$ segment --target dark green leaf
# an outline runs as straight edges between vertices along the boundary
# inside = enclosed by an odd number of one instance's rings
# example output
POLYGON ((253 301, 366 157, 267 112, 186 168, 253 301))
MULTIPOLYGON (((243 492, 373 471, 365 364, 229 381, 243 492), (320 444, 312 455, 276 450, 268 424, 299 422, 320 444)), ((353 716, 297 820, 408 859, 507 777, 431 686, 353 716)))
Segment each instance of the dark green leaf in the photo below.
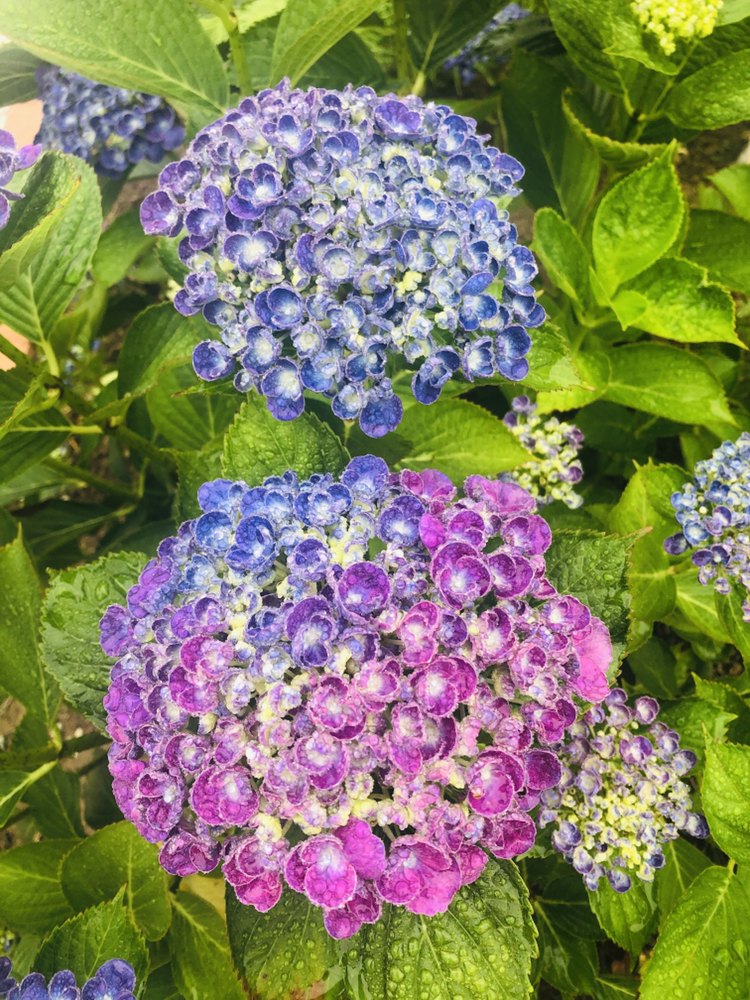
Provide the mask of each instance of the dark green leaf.
POLYGON ((60 879, 60 869, 63 857, 75 846, 76 841, 48 840, 36 843, 25 844, 0 854, 0 918, 6 926, 22 934, 43 934, 75 914, 63 892, 60 879))
POLYGON ((556 32, 571 58, 598 85, 613 93, 622 93, 621 68, 615 58, 605 51, 611 38, 609 0, 548 0, 549 14, 556 32))
POLYGON ((349 32, 309 68, 299 83, 300 87, 318 86, 341 89, 350 83, 354 86, 370 86, 381 91, 385 87, 385 78, 382 67, 364 41, 354 32, 349 32))
POLYGON ((166 366, 191 360, 193 349, 205 334, 205 329, 200 318, 181 316, 170 302, 148 308, 139 314, 127 332, 119 358, 118 367, 118 393, 121 399, 127 395, 139 396, 155 385, 166 366))
POLYGON ((31 100, 37 96, 37 85, 35 77, 35 70, 42 64, 39 60, 29 53, 14 45, 3 44, 0 48, 0 107, 31 100))
POLYGON ((132 0, 125 6, 105 0, 29 0, 5 4, 3 10, 3 32, 14 41, 46 61, 80 73, 99 82, 168 98, 199 127, 217 118, 226 108, 228 96, 226 79, 218 52, 206 36, 190 6, 178 0, 162 0, 155 6, 147 0, 132 0))
POLYGON ((182 994, 177 989, 174 983, 171 967, 167 964, 151 972, 146 983, 145 993, 143 995, 143 1000, 183 1000, 182 994))
POLYGON ((158 847, 142 839, 131 822, 123 821, 98 831, 77 845, 64 859, 61 871, 63 891, 76 912, 116 897, 125 884, 125 902, 136 924, 147 940, 159 940, 168 930, 172 917, 167 885, 167 877, 158 860, 158 847))
POLYGON ((245 1000, 245 996, 232 966, 226 927, 220 915, 213 906, 202 898, 185 891, 179 891, 172 897, 173 915, 169 939, 172 975, 180 992, 191 1000, 214 995, 220 985, 222 1000, 245 1000))
POLYGON ((144 556, 133 553, 106 556, 80 569, 65 570, 54 577, 44 600, 41 651, 46 668, 55 677, 71 704, 103 731, 105 724, 102 699, 108 688, 110 669, 113 661, 100 650, 98 623, 109 605, 124 602, 128 590, 135 582, 146 561, 144 556))
POLYGON ((713 866, 698 875, 676 904, 666 921, 642 980, 641 1000, 663 1000, 667 997, 683 997, 692 1000, 745 1000, 749 986, 746 959, 750 943, 750 924, 747 919, 750 901, 741 881, 726 868, 713 866))
POLYGON ((179 523, 190 518, 199 516, 202 512, 197 500, 198 489, 203 483, 222 476, 221 462, 222 456, 220 451, 191 451, 176 453, 178 477, 178 487, 175 500, 174 513, 175 520, 179 523))
POLYGON ((564 994, 576 995, 580 993, 589 993, 593 991, 594 979, 598 971, 598 960, 595 942, 577 937, 565 920, 557 920, 558 914, 550 912, 541 900, 534 900, 534 912, 539 935, 540 962, 542 978, 564 994))
POLYGON ((482 29, 501 4, 500 0, 433 0, 428 4, 415 0, 407 0, 405 7, 407 15, 406 25, 409 48, 415 66, 427 72, 437 67, 449 56, 456 52, 482 29))
POLYGON ((657 921, 657 905, 654 897, 653 884, 644 882, 639 879, 633 879, 631 888, 625 893, 616 893, 606 880, 601 880, 599 889, 589 893, 590 905, 600 924, 610 938, 634 956, 638 955, 656 929, 657 921))
POLYGON ((746 587, 735 582, 731 588, 730 593, 724 596, 715 591, 715 599, 718 616, 721 622, 746 663, 750 663, 750 624, 745 620, 743 606, 748 600, 746 587))
POLYGON ((343 469, 348 460, 348 453, 330 429, 313 415, 305 413, 293 422, 285 423, 274 420, 260 396, 251 393, 237 415, 225 438, 223 465, 223 474, 228 477, 246 481, 250 486, 259 485, 266 476, 283 474, 288 469, 295 470, 300 478, 305 478, 314 473, 329 472, 335 475, 343 469))
POLYGON ((750 116, 750 49, 744 49, 716 60, 676 84, 669 94, 664 105, 664 111, 674 124, 691 129, 713 129, 743 121, 750 116))
POLYGON ((0 828, 4 825, 12 815, 15 806, 22 798, 25 792, 38 780, 50 771, 55 765, 56 761, 51 761, 42 765, 34 771, 30 772, 12 770, 0 771, 0 828))
POLYGON ((189 392, 185 390, 194 389, 197 379, 191 363, 186 363, 163 368, 156 383, 145 396, 148 412, 155 429, 177 448, 183 450, 197 450, 213 442, 214 448, 220 443, 219 439, 230 424, 238 410, 241 398, 232 386, 227 393, 189 392))
POLYGON ((137 982, 143 982, 148 964, 148 952, 144 942, 123 902, 124 888, 113 901, 103 903, 73 917, 57 928, 46 938, 38 952, 34 968, 48 978, 61 969, 71 970, 79 983, 84 982, 92 976, 104 962, 116 958, 129 962, 135 971, 137 982))
POLYGON ((589 144, 603 162, 617 170, 631 170, 644 165, 663 153, 667 146, 663 143, 647 143, 631 141, 619 141, 598 133, 603 129, 601 122, 597 122, 591 110, 580 95, 568 89, 563 96, 563 111, 568 122, 575 133, 589 144))
POLYGON ((134 208, 116 218, 102 234, 92 261, 91 269, 94 277, 108 287, 117 283, 123 279, 137 259, 150 247, 155 244, 155 237, 145 234, 141 225, 138 208, 134 208))
POLYGON ((715 734, 709 734, 706 740, 706 763, 701 790, 703 806, 712 836, 722 850, 738 863, 750 863, 750 747, 733 744, 722 744, 715 742, 715 734))
POLYGON ((693 209, 690 214, 690 225, 682 251, 685 257, 707 269, 712 278, 737 291, 750 295, 750 222, 720 211, 693 209))
POLYGON ((664 640, 655 637, 650 639, 642 647, 628 654, 628 662, 639 684, 647 694, 660 698, 677 699, 681 684, 678 672, 677 661, 671 648, 664 640))
POLYGON ((629 175, 609 189, 600 202, 594 221, 592 235, 592 250, 597 272, 607 294, 612 295, 620 285, 644 271, 669 249, 679 233, 684 212, 683 198, 672 160, 675 151, 670 147, 654 161, 629 175))
POLYGON ((710 859, 685 839, 681 837, 665 844, 663 850, 666 865, 657 874, 655 883, 659 909, 659 923, 661 929, 666 919, 678 901, 699 874, 711 865, 710 859))
MULTIPOLYGON (((81 819, 80 778, 75 772, 64 770, 57 765, 24 793, 24 801, 33 811, 34 822, 42 835, 50 839, 65 840, 85 837, 81 819)), ((17 739, 14 738, 13 748, 17 750, 17 739)))

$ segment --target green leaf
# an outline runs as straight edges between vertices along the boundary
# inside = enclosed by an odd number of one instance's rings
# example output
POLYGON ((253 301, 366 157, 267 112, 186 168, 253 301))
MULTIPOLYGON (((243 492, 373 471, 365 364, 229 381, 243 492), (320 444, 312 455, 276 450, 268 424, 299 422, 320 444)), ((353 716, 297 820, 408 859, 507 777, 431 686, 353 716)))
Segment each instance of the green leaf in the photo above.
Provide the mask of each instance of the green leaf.
POLYGON ((657 873, 655 884, 658 903, 660 929, 678 901, 699 874, 712 865, 709 858, 685 839, 681 837, 676 840, 667 842, 662 849, 665 859, 665 867, 657 873))
POLYGON ((682 251, 685 257, 707 269, 711 277, 732 289, 750 295, 750 221, 720 211, 692 209, 690 213, 690 224, 682 251))
POLYGON ((13 286, 0 294, 0 319, 17 332, 38 343, 49 337, 56 323, 72 300, 81 281, 89 267, 100 235, 102 218, 99 188, 94 170, 78 158, 74 158, 80 179, 72 196, 67 202, 59 218, 31 263, 30 268, 18 277, 13 286))
POLYGON ((116 897, 125 884, 125 902, 137 926, 147 940, 159 940, 169 929, 172 917, 166 875, 159 863, 157 846, 144 841, 129 821, 123 821, 98 831, 78 844, 64 859, 61 871, 63 891, 76 912, 116 897))
POLYGON ((743 20, 750 15, 750 0, 724 0, 723 4, 718 13, 718 24, 721 25, 743 20))
POLYGON ((545 554, 548 577, 560 594, 575 596, 588 606, 593 614, 603 620, 610 631, 614 643, 625 642, 629 620, 629 597, 626 584, 626 574, 629 552, 634 540, 587 530, 562 530, 554 532, 552 544, 545 554))
POLYGON ((372 52, 356 32, 350 31, 311 66, 299 82, 300 87, 317 86, 336 89, 344 89, 350 82, 354 87, 369 86, 379 90, 385 89, 385 77, 382 67, 372 52))
POLYGON ((0 828, 4 825, 12 815, 15 806, 27 790, 38 780, 50 771, 55 765, 57 761, 51 761, 42 765, 33 772, 18 771, 12 770, 0 771, 0 828))
MULTIPOLYGON (((536 954, 535 932, 526 886, 512 862, 490 860, 485 871, 478 881, 461 889, 446 913, 429 918, 412 914, 403 907, 387 905, 379 923, 364 926, 357 939, 356 954, 349 953, 349 982, 355 975, 363 981, 363 992, 373 1000, 407 1000, 427 990, 429 996, 459 1000, 475 1000, 489 996, 502 1000, 522 1000, 532 991, 529 977, 531 960, 536 954)), ((263 1000, 279 1000, 295 994, 282 989, 279 982, 278 992, 261 994, 263 1000)))
POLYGON ((280 19, 274 42, 269 82, 272 86, 286 76, 290 77, 292 85, 296 84, 309 68, 350 31, 356 27, 378 7, 378 0, 288 0, 280 19))
POLYGON ((592 350, 579 353, 575 356, 575 366, 585 384, 584 386, 553 390, 549 392, 539 392, 536 400, 539 412, 543 414, 586 406, 600 398, 608 385, 611 377, 611 367, 607 353, 600 350, 592 350))
POLYGON ((192 356, 193 349, 205 334, 205 328, 200 318, 181 316, 170 302, 151 306, 139 313, 127 333, 118 359, 118 394, 120 398, 141 395, 154 386, 167 366, 189 361, 192 356))
POLYGON ((597 1000, 636 1000, 638 993, 639 979, 620 976, 601 976, 595 980, 592 996, 597 1000))
POLYGON ((628 655, 628 662, 639 684, 647 694, 660 698, 674 699, 678 698, 681 681, 678 675, 678 664, 671 647, 662 639, 653 637, 642 646, 628 655))
POLYGON ((335 475, 343 469, 349 459, 348 453, 331 429, 312 414, 304 413, 293 422, 283 423, 273 418, 258 394, 250 394, 237 415, 225 438, 223 464, 223 474, 230 478, 243 480, 251 486, 259 485, 266 476, 280 475, 289 469, 294 470, 302 480, 315 473, 330 472, 335 475))
MULTIPOLYGON (((750 220, 750 164, 736 163, 710 175, 710 181, 724 196, 730 203, 737 215, 746 220, 750 220)), ((691 210, 691 225, 693 220, 693 214, 691 210)), ((704 214, 699 210, 695 210, 700 215, 704 214)))
POLYGON ((212 997, 220 988, 221 1000, 245 1000, 245 995, 237 979, 231 961, 226 927, 220 915, 212 905, 203 899, 186 891, 179 891, 172 897, 173 915, 169 938, 169 944, 172 974, 177 987, 187 1000, 201 1000, 205 997, 212 997))
POLYGON ((731 642, 731 638, 719 618, 714 595, 713 587, 701 585, 698 579, 697 571, 691 568, 688 572, 678 573, 675 578, 676 588, 676 608, 696 630, 720 642, 731 642))
POLYGON ((203 512, 197 501, 197 493, 200 486, 205 482, 221 477, 222 473, 221 463, 222 456, 220 451, 176 452, 178 479, 178 486, 174 508, 174 519, 179 523, 188 519, 200 516, 203 512))
POLYGON ((592 251, 597 273, 608 295, 612 295, 621 284, 633 278, 651 265, 670 248, 680 231, 684 210, 684 202, 673 162, 674 149, 671 145, 655 160, 624 178, 607 191, 601 200, 594 219, 592 234, 592 251))
POLYGON ((534 912, 539 935, 540 964, 542 977, 551 985, 565 994, 576 995, 593 991, 595 977, 598 971, 598 958, 594 941, 579 938, 564 919, 559 919, 559 914, 550 911, 541 898, 534 900, 534 912))
POLYGON ((138 208, 132 208, 114 220, 102 233, 92 261, 91 269, 94 277, 108 287, 116 284, 124 278, 137 259, 144 254, 147 249, 155 244, 155 238, 144 233, 140 220, 138 208))
POLYGON ((531 348, 527 356, 530 368, 528 375, 524 378, 523 385, 538 391, 558 391, 582 385, 581 378, 574 364, 567 340, 553 324, 548 322, 534 331, 531 348))
POLYGON ((672 122, 679 126, 697 130, 718 128, 743 121, 750 116, 750 49, 744 49, 718 59, 677 83, 667 96, 663 109, 672 122))
POLYGON ((723 745, 706 736, 706 762, 701 789, 702 803, 712 836, 721 849, 738 863, 750 863, 750 747, 728 743, 723 745))
POLYGON ((133 585, 147 560, 139 553, 124 553, 104 557, 82 568, 62 571, 54 577, 45 597, 42 620, 41 656, 48 671, 56 678, 70 703, 101 730, 106 729, 102 700, 109 686, 109 674, 113 660, 104 655, 99 645, 99 621, 110 604, 125 603, 128 588, 133 585))
POLYGON ((601 926, 608 936, 633 956, 637 956, 656 929, 658 913, 652 883, 647 883, 635 878, 631 887, 627 893, 616 893, 605 880, 600 884, 600 888, 588 894, 591 907, 601 926))
POLYGON ((171 967, 167 964, 151 972, 146 983, 146 988, 142 1000, 184 1000, 174 983, 171 967))
POLYGON ((137 982, 143 982, 148 964, 148 952, 144 942, 123 902, 124 888, 113 901, 103 903, 71 918, 52 932, 44 941, 35 960, 34 969, 48 978, 61 969, 69 969, 80 984, 91 978, 103 963, 115 957, 129 962, 135 971, 137 982))
POLYGON ((37 85, 35 77, 35 70, 42 64, 39 60, 29 53, 14 45, 3 44, 0 48, 0 107, 31 100, 37 96, 37 85))
POLYGON ((726 868, 712 866, 698 875, 676 904, 666 921, 642 980, 640 997, 644 1000, 662 1000, 666 997, 683 997, 692 1000, 743 1000, 747 997, 748 981, 746 957, 750 942, 750 924, 747 919, 750 901, 741 881, 726 868))
POLYGON ((750 624, 744 619, 743 606, 748 601, 746 588, 734 582, 729 594, 722 595, 715 591, 716 607, 719 619, 729 635, 733 643, 739 650, 746 664, 750 662, 750 624))
POLYGON ((644 486, 650 502, 656 512, 670 523, 674 522, 675 512, 670 500, 671 493, 682 490, 690 475, 679 466, 667 463, 657 465, 649 458, 648 464, 639 468, 638 473, 644 486))
POLYGON ((617 60, 605 51, 611 38, 609 5, 612 0, 548 0, 548 10, 556 33, 572 60, 599 86, 612 93, 623 93, 621 70, 617 60))
POLYGON ((709 681, 694 673, 693 677, 697 696, 717 707, 737 716, 729 726, 727 734, 729 742, 750 743, 750 709, 738 692, 728 684, 720 681, 709 681))
POLYGON ((44 934, 71 917, 74 913, 63 892, 60 877, 60 869, 63 858, 76 844, 75 840, 47 840, 41 842, 25 844, 0 854, 0 920, 8 927, 21 934, 44 934))
POLYGON ((559 858, 551 860, 556 861, 556 867, 550 868, 549 858, 537 863, 531 860, 527 863, 526 882, 539 882, 544 887, 534 898, 534 903, 542 906, 550 923, 557 926, 562 926, 576 937, 590 941, 604 941, 606 937, 591 909, 587 893, 580 875, 559 858), (539 874, 534 868, 535 863, 540 865, 539 874))
POLYGON ((239 408, 241 398, 232 385, 227 392, 189 392, 195 388, 197 378, 190 362, 163 368, 156 383, 147 393, 146 400, 149 415, 155 429, 177 448, 183 450, 198 450, 212 442, 216 445, 217 441, 231 423, 239 408))
MULTIPOLYGON (((81 838, 85 836, 81 820, 81 799, 80 778, 76 772, 68 771, 57 765, 24 793, 24 801, 33 811, 34 822, 41 834, 46 838, 58 840, 81 838)), ((17 731, 13 743, 13 749, 18 750, 17 731)))
POLYGON ((599 158, 587 143, 578 137, 568 124, 561 112, 562 95, 567 85, 566 79, 536 55, 519 49, 515 53, 503 85, 501 96, 503 119, 507 130, 509 151, 525 164, 526 170, 523 186, 525 196, 535 208, 549 206, 560 211, 573 226, 579 225, 595 192, 600 171, 599 158))
POLYGON ((715 740, 723 740, 728 726, 737 716, 697 697, 686 697, 677 701, 669 702, 663 701, 661 705, 659 719, 679 734, 682 747, 693 751, 698 759, 698 767, 702 767, 705 755, 704 727, 715 740))
POLYGON ((663 74, 676 75, 681 68, 684 55, 684 46, 682 51, 669 55, 665 52, 655 34, 644 30, 636 16, 630 0, 609 0, 608 11, 611 34, 611 40, 607 47, 607 53, 634 60, 650 69, 663 74))
POLYGON ((0 293, 10 289, 27 269, 61 221, 71 199, 80 185, 82 173, 77 166, 82 162, 76 158, 48 150, 38 161, 29 174, 24 187, 24 198, 13 204, 8 222, 0 234, 0 293))
POLYGON ((448 57, 456 52, 482 29, 501 4, 499 0, 432 0, 428 5, 416 0, 406 0, 405 7, 407 16, 406 27, 409 50, 415 66, 425 72, 435 69, 448 57))
POLYGON ((575 133, 592 147, 602 162, 617 170, 628 171, 642 166, 664 153, 667 147, 665 143, 646 143, 631 141, 619 141, 598 133, 603 127, 602 123, 595 120, 594 114, 578 93, 569 89, 564 92, 562 106, 566 119, 575 133))
POLYGON ((551 208, 542 208, 536 214, 534 221, 534 235, 532 248, 540 259, 553 283, 584 312, 589 307, 591 297, 589 278, 590 260, 588 252, 575 229, 551 208))
POLYGON ((695 355, 681 349, 656 343, 635 343, 616 348, 610 352, 611 380, 603 395, 604 399, 676 421, 687 423, 708 424, 718 421, 734 422, 721 386, 706 363, 695 355))
POLYGON ((219 54, 204 32, 189 5, 177 0, 161 0, 156 7, 147 0, 131 0, 126 7, 108 0, 29 0, 24 3, 5 4, 3 12, 3 32, 12 40, 42 59, 111 86, 128 88, 168 98, 183 114, 194 117, 194 124, 199 127, 217 118, 226 108, 228 97, 226 78, 219 54))
POLYGON ((659 260, 621 289, 612 302, 620 318, 619 303, 626 303, 629 296, 637 295, 640 300, 640 307, 630 323, 621 319, 623 328, 633 325, 657 336, 684 343, 723 342, 741 345, 735 331, 734 308, 731 296, 721 285, 708 281, 706 269, 681 258, 667 257, 659 260))
POLYGON ((44 672, 37 645, 41 607, 41 593, 35 572, 24 547, 20 533, 14 542, 0 549, 0 688, 20 701, 30 713, 49 726, 55 714, 57 702, 56 685, 44 672))

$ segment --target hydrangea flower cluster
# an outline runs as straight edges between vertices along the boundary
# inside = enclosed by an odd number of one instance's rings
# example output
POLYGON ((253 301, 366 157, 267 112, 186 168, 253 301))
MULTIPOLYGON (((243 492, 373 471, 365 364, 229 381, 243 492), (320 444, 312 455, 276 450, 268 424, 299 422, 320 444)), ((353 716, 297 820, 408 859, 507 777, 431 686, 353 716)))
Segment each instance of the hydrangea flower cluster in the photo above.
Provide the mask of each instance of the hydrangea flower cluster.
POLYGON ((675 52, 678 39, 687 40, 706 37, 711 34, 716 24, 719 11, 723 6, 723 0, 633 0, 631 6, 639 21, 646 30, 656 35, 665 54, 670 55, 675 52))
POLYGON ((691 811, 692 804, 688 786, 681 780, 697 762, 694 752, 680 749, 678 734, 663 723, 655 721, 659 711, 658 701, 650 697, 637 698, 632 708, 627 704, 627 693, 621 689, 613 689, 602 704, 592 707, 568 729, 562 751, 565 760, 559 785, 540 792, 539 826, 553 823, 552 844, 581 875, 588 889, 596 891, 600 879, 606 876, 614 891, 624 892, 631 888, 633 876, 648 882, 665 862, 662 847, 684 830, 694 837, 706 837, 709 831, 704 816, 691 811))
POLYGON ((135 1000, 136 977, 132 965, 120 959, 113 959, 104 963, 80 990, 72 972, 65 970, 55 973, 48 983, 41 973, 30 973, 18 984, 12 976, 12 962, 6 957, 0 957, 0 997, 9 1000, 135 1000))
POLYGON ((457 69, 462 85, 469 85, 477 77, 477 68, 484 60, 481 50, 489 38, 506 25, 526 18, 530 15, 530 11, 525 9, 518 3, 509 3, 492 18, 479 33, 466 43, 456 55, 446 60, 443 64, 443 70, 447 72, 457 69))
MULTIPOLYGON (((699 579, 703 586, 713 582, 715 590, 721 594, 728 594, 731 589, 729 576, 737 579, 750 591, 750 434, 744 431, 735 443, 727 441, 713 451, 711 458, 696 463, 693 480, 671 495, 671 502, 682 530, 666 539, 664 546, 669 555, 679 555, 693 547, 692 561, 699 569, 699 579)), ((744 621, 750 621, 750 598, 743 603, 744 621)))
POLYGON ((524 170, 515 159, 485 144, 487 137, 476 135, 476 122, 414 96, 378 96, 369 88, 291 90, 287 79, 272 90, 264 90, 199 133, 183 158, 162 170, 158 190, 144 198, 140 216, 146 232, 174 236, 186 230, 178 251, 189 272, 173 303, 185 315, 200 313, 220 330, 219 338, 197 345, 192 361, 199 377, 210 381, 234 373, 238 391, 259 390, 276 419, 291 420, 303 413, 305 389, 326 395, 339 418, 356 419, 367 436, 379 437, 398 426, 404 409, 392 386, 389 356, 398 355, 410 365, 420 362, 411 383, 417 401, 432 404, 455 372, 471 380, 499 373, 512 381, 526 377, 531 340, 527 330, 544 322, 530 282, 538 271, 530 250, 517 244, 517 231, 493 200, 513 195, 524 170))
POLYGON ((555 747, 578 716, 578 702, 604 699, 612 650, 607 628, 579 600, 558 594, 546 577, 544 553, 552 536, 529 494, 516 485, 470 475, 461 493, 438 471, 390 473, 382 458, 355 457, 337 480, 327 473, 299 483, 293 472, 268 478, 259 488, 222 479, 204 484, 197 495, 204 513, 163 542, 122 605, 110 606, 101 622, 102 648, 117 658, 106 700, 114 792, 120 808, 149 842, 163 842, 159 858, 167 871, 181 876, 213 870, 220 861, 240 900, 265 912, 277 903, 284 882, 324 909, 328 932, 339 939, 378 919, 384 900, 428 916, 446 909, 459 888, 480 876, 488 851, 504 859, 527 852, 536 837, 530 813, 543 790, 557 786, 562 772, 555 747))
POLYGON ((541 507, 559 499, 572 509, 580 507, 584 498, 575 492, 573 486, 581 480, 583 473, 581 464, 576 457, 584 438, 583 433, 574 425, 559 421, 555 416, 545 420, 536 413, 537 406, 526 396, 518 396, 512 402, 512 411, 505 415, 504 423, 524 447, 540 457, 502 475, 503 480, 516 482, 530 493, 541 507))
POLYGON ((99 174, 119 179, 131 166, 144 160, 157 163, 163 159, 166 152, 175 149, 184 142, 185 128, 176 120, 174 111, 162 98, 94 82, 76 73, 50 65, 38 68, 36 76, 39 96, 43 103, 43 118, 36 141, 47 149, 54 149, 75 155, 90 163, 99 174))
POLYGON ((16 149, 14 137, 10 132, 0 129, 0 229, 4 228, 8 221, 10 214, 11 202, 21 199, 23 195, 7 189, 6 185, 10 182, 16 171, 30 167, 36 162, 43 148, 39 145, 29 145, 16 149))

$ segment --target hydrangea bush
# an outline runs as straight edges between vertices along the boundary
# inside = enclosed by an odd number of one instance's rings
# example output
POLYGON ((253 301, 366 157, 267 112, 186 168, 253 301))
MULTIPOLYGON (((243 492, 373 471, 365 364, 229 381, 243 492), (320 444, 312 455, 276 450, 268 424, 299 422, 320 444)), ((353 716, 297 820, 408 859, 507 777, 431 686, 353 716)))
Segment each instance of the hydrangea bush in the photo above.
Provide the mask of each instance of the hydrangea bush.
POLYGON ((400 0, 333 8, 304 1, 27 0, 2 5, 0 55, 0 579, 0 997, 27 1000, 528 999, 747 1000, 750 767, 749 414, 750 178, 743 151, 750 108, 744 78, 750 15, 744 0, 713 2, 400 0))

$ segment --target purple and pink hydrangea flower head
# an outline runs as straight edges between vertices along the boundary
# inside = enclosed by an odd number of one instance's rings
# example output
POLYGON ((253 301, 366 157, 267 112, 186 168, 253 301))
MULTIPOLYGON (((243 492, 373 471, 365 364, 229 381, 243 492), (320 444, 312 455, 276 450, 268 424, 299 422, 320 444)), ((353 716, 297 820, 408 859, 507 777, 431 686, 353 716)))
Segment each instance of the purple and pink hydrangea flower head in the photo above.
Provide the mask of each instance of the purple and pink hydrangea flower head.
POLYGON ((17 171, 29 168, 36 162, 42 150, 42 145, 26 145, 17 149, 13 135, 8 131, 0 129, 0 229, 4 228, 8 221, 12 202, 22 199, 24 195, 10 190, 6 188, 17 171))
POLYGON ((42 974, 32 972, 19 983, 13 978, 11 961, 6 957, 0 957, 0 997, 4 1000, 135 1000, 136 978, 132 966, 124 960, 112 959, 104 963, 80 989, 72 972, 65 970, 55 973, 48 983, 42 974))
MULTIPOLYGON (((665 540, 664 549, 671 555, 680 555, 693 548, 691 560, 699 569, 698 577, 702 585, 712 584, 719 594, 726 595, 731 591, 730 578, 734 578, 748 591, 750 587, 750 433, 744 431, 736 442, 726 441, 714 450, 710 458, 696 463, 693 480, 671 495, 671 503, 681 530, 665 540)), ((743 605, 743 619, 750 622, 750 596, 746 596, 743 605)))
POLYGON ((145 160, 154 163, 162 161, 167 153, 179 147, 185 140, 185 129, 176 119, 174 110, 160 97, 98 83, 75 73, 53 65, 45 65, 37 70, 38 97, 43 101, 43 117, 36 140, 44 149, 54 149, 77 156, 91 164, 98 174, 116 179, 121 177, 135 164, 145 160))
POLYGON ((497 202, 516 194, 523 167, 476 134, 476 121, 416 97, 379 96, 369 88, 292 90, 286 81, 249 99, 197 134, 183 158, 162 170, 158 190, 145 198, 140 213, 145 232, 173 237, 183 233, 178 254, 189 272, 174 302, 184 315, 200 313, 218 329, 216 337, 197 346, 192 360, 198 377, 212 381, 232 374, 238 391, 259 390, 276 419, 291 420, 303 413, 305 390, 327 396, 337 417, 358 421, 366 435, 379 437, 398 427, 404 409, 391 381, 398 369, 413 368, 412 393, 422 403, 434 403, 447 381, 458 373, 470 381, 498 374, 519 381, 528 373, 529 329, 540 325, 545 317, 530 283, 538 271, 530 250, 517 244, 517 231, 497 202))
POLYGON ((292 471, 253 487, 227 480, 208 481, 197 493, 203 512, 164 541, 127 596, 127 605, 109 607, 100 624, 103 650, 117 658, 105 704, 111 738, 110 765, 117 804, 147 840, 161 844, 160 863, 176 876, 211 871, 219 864, 242 902, 265 912, 277 903, 285 883, 323 909, 328 933, 345 938, 379 917, 385 901, 427 916, 445 910, 460 887, 478 878, 489 854, 506 859, 526 852, 535 841, 534 810, 544 790, 556 787, 563 772, 557 748, 585 705, 605 698, 612 648, 606 627, 578 599, 558 593, 546 577, 544 553, 552 537, 531 496, 517 485, 470 475, 461 492, 437 470, 390 472, 382 458, 363 456, 352 459, 338 479, 321 473, 301 482, 292 471))
POLYGON ((625 691, 616 687, 608 694, 603 703, 592 707, 568 729, 559 751, 563 762, 561 779, 556 787, 541 791, 538 818, 539 827, 553 825, 552 844, 581 875, 588 889, 597 890, 600 879, 605 878, 616 892, 627 892, 635 879, 652 882, 656 871, 665 865, 663 847, 684 832, 702 839, 709 833, 705 817, 692 811, 690 789, 682 780, 697 763, 694 752, 680 748, 679 735, 658 719, 659 704, 653 697, 637 697, 631 707, 625 691))
POLYGON ((515 482, 530 492, 540 507, 559 500, 572 509, 580 507, 584 498, 575 492, 574 487, 582 478, 583 470, 577 455, 584 438, 583 433, 574 425, 564 422, 553 416, 546 419, 537 413, 537 406, 526 396, 520 396, 513 399, 510 412, 502 419, 516 439, 535 456, 532 460, 501 476, 503 480, 515 482))

